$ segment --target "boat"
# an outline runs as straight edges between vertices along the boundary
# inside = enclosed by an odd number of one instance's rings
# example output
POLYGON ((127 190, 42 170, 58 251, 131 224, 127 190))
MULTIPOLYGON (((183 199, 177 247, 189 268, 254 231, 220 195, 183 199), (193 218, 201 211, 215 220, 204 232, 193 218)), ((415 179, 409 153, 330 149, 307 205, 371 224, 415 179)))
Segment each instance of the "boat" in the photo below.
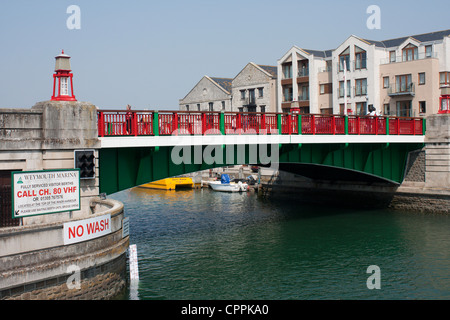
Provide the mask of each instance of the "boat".
POLYGON ((222 174, 221 179, 220 181, 209 181, 208 183, 211 188, 215 191, 228 192, 244 192, 248 190, 248 185, 246 182, 238 181, 239 182, 230 181, 228 174, 222 174))
POLYGON ((140 187, 145 188, 156 189, 169 190, 173 190, 183 188, 193 188, 194 184, 192 178, 186 177, 175 177, 173 178, 168 178, 140 185, 140 187))

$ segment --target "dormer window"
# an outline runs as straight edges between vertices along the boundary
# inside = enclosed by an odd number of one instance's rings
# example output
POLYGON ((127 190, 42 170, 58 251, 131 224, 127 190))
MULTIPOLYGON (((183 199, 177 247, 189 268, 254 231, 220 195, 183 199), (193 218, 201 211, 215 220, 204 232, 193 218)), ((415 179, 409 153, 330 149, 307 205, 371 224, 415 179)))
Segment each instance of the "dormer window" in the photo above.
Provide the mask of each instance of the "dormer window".
POLYGON ((412 44, 408 44, 402 51, 402 61, 408 61, 417 60, 418 58, 418 47, 412 44))

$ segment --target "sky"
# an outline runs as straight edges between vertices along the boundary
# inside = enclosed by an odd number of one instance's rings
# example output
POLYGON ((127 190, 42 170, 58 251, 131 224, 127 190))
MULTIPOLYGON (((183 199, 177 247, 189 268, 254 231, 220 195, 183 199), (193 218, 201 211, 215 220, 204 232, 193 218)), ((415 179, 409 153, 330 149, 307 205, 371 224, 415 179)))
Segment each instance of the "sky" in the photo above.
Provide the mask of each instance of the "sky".
POLYGON ((203 0, 172 0, 166 1, 122 0, 0 0, 0 108, 30 108, 37 102, 51 100, 55 57, 63 50, 70 56, 73 73, 74 91, 77 100, 91 103, 102 109, 124 109, 128 103, 136 110, 177 110, 179 102, 204 76, 234 78, 249 62, 276 66, 278 60, 294 45, 307 49, 324 50, 336 48, 351 35, 373 40, 384 40, 405 36, 449 29, 450 0, 411 1, 399 0, 308 1, 296 0, 231 0, 227 1, 203 0), (366 21, 373 15, 366 11, 371 4, 380 7, 380 29, 369 29, 366 21), (80 8, 79 29, 68 29, 67 22, 73 21, 73 11, 66 12, 71 4, 80 8))

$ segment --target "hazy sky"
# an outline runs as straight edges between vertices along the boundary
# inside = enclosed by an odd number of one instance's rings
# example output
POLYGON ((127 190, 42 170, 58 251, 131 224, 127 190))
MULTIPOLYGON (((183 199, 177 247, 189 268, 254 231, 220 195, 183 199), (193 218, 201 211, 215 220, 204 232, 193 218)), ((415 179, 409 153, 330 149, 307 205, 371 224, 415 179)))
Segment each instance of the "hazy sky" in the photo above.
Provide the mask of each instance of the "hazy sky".
POLYGON ((29 108, 39 101, 50 100, 52 94, 54 58, 62 49, 70 56, 74 77, 74 89, 77 100, 90 102, 104 109, 122 109, 129 103, 136 109, 177 110, 179 102, 204 75, 234 78, 249 61, 259 64, 274 65, 294 45, 304 48, 320 50, 334 49, 352 34, 368 39, 379 40, 449 29, 450 0, 410 1, 399 0, 379 1, 331 1, 271 0, 188 1, 88 0, 0 0, 0 108, 18 107, 29 108), (381 30, 369 30, 365 23, 370 15, 365 12, 369 5, 378 5, 381 10, 381 30), (65 12, 70 5, 78 5, 81 11, 80 22, 81 29, 69 30, 65 22, 72 15, 65 12))

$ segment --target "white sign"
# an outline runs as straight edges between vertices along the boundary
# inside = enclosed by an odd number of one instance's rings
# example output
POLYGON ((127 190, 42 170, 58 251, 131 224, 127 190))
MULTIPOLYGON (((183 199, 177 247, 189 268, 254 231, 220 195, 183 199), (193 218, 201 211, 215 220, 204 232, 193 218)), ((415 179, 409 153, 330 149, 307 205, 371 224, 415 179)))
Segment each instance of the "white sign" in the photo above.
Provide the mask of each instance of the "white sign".
POLYGON ((12 172, 12 178, 13 196, 12 217, 16 218, 54 213, 68 211, 80 210, 80 178, 79 169, 68 169, 66 170, 34 171, 35 172, 12 172))
POLYGON ((129 236, 129 218, 127 217, 122 220, 122 238, 124 238, 128 236, 129 236))
POLYGON ((111 214, 100 216, 88 219, 69 222, 64 224, 63 232, 64 234, 64 245, 76 243, 92 239, 106 235, 111 233, 111 214))

